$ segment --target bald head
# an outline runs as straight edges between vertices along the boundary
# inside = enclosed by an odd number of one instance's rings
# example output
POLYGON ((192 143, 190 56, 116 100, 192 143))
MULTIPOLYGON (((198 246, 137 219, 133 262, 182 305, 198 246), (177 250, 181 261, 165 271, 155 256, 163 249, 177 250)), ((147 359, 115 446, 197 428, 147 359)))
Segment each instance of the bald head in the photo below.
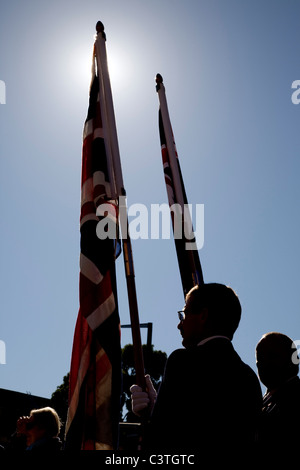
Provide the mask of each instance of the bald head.
POLYGON ((277 388, 289 379, 297 375, 299 371, 299 361, 297 355, 297 349, 292 339, 283 334, 275 332, 271 332, 264 335, 258 343, 256 349, 256 357, 258 372, 261 381, 269 390, 277 388))

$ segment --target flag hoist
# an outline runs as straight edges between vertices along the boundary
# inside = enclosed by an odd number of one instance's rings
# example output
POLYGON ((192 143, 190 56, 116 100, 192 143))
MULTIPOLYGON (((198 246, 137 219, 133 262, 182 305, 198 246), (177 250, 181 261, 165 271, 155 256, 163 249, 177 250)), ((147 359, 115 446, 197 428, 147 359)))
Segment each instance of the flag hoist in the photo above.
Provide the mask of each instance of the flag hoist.
MULTIPOLYGON (((66 428, 66 449, 77 450, 114 450, 118 448, 118 435, 120 414, 121 370, 120 324, 118 308, 115 261, 120 252, 119 221, 119 212, 127 214, 125 206, 120 212, 120 203, 126 205, 116 126, 106 53, 106 38, 103 24, 99 21, 96 26, 97 34, 94 45, 93 63, 88 112, 83 133, 80 236, 79 310, 74 335, 69 384, 69 404, 66 428), (97 226, 102 222, 109 224, 109 228, 114 224, 117 237, 98 237, 97 226)), ((137 383, 145 389, 144 366, 142 351, 132 251, 126 214, 124 236, 122 242, 132 333, 137 383)))
POLYGON ((193 286, 204 283, 203 275, 198 252, 185 190, 173 133, 170 120, 163 80, 162 75, 156 74, 156 89, 159 99, 159 129, 165 180, 172 223, 176 250, 184 297, 193 286))

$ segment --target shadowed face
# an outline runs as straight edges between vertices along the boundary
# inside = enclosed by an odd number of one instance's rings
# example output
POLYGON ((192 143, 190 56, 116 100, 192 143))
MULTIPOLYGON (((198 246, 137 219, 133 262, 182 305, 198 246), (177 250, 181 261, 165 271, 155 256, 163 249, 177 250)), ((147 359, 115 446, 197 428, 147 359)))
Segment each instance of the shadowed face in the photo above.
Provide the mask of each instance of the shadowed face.
POLYGON ((40 439, 41 439, 45 436, 46 432, 46 430, 42 428, 35 423, 33 418, 31 416, 31 420, 30 427, 29 425, 26 434, 26 440, 27 446, 29 446, 40 439))
POLYGON ((186 348, 196 346, 205 336, 205 325, 208 313, 206 308, 201 309, 199 312, 195 312, 192 307, 191 296, 187 298, 185 307, 183 309, 184 313, 184 317, 179 323, 177 327, 179 329, 183 339, 181 344, 186 348))

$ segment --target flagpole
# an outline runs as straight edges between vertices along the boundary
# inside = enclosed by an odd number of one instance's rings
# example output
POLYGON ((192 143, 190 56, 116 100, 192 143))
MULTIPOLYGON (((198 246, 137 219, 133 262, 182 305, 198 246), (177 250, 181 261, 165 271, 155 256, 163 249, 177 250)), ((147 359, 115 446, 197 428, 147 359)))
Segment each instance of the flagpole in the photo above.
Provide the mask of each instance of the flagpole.
POLYGON ((115 179, 116 190, 119 198, 119 210, 122 215, 121 227, 124 262, 131 322, 132 335, 136 376, 137 384, 146 389, 144 363, 143 356, 140 329, 134 267, 132 249, 128 226, 128 222, 126 202, 126 193, 124 188, 121 163, 118 142, 112 95, 108 66, 106 50, 106 37, 102 22, 98 21, 96 26, 97 36, 95 43, 95 49, 100 86, 103 90, 106 118, 112 158, 113 171, 115 179))
MULTIPOLYGON (((191 217, 190 212, 187 206, 187 200, 182 179, 171 123, 168 108, 164 84, 162 76, 159 74, 156 75, 156 89, 159 99, 160 109, 169 160, 170 167, 172 175, 173 190, 176 201, 181 207, 183 222, 182 226, 189 228, 189 235, 193 233, 191 217)), ((185 258, 186 258, 189 268, 190 274, 190 281, 185 280, 181 271, 181 273, 184 295, 186 295, 189 289, 198 284, 204 284, 202 270, 196 245, 196 241, 194 237, 193 241, 195 248, 186 250, 185 258)), ((179 253, 177 252, 179 266, 181 262, 179 253)), ((181 233, 182 237, 187 234, 181 233)))

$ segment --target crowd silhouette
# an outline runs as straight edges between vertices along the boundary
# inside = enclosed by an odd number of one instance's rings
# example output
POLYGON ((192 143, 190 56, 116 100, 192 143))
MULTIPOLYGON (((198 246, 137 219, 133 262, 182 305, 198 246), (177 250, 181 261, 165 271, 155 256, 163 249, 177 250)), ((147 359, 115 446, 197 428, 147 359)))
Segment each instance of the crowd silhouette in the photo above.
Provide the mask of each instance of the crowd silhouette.
MULTIPOLYGON (((182 336, 183 348, 175 350, 167 360, 162 381, 158 391, 153 386, 150 376, 146 375, 146 391, 136 384, 130 388, 133 414, 143 416, 145 425, 140 450, 167 452, 205 452, 212 448, 234 453, 237 448, 264 449, 274 446, 277 450, 295 449, 299 442, 300 394, 299 363, 296 344, 290 337, 278 332, 269 332, 263 335, 256 345, 256 355, 257 373, 241 360, 232 343, 233 337, 239 325, 242 308, 238 297, 232 289, 222 284, 212 283, 196 286, 187 294, 184 309, 178 312, 179 319, 178 328, 182 336), (261 383, 267 388, 262 396, 261 383)), ((53 452, 64 448, 59 436, 62 422, 54 408, 46 407, 30 411, 30 416, 23 416, 18 419, 11 449, 46 452, 53 452)))

